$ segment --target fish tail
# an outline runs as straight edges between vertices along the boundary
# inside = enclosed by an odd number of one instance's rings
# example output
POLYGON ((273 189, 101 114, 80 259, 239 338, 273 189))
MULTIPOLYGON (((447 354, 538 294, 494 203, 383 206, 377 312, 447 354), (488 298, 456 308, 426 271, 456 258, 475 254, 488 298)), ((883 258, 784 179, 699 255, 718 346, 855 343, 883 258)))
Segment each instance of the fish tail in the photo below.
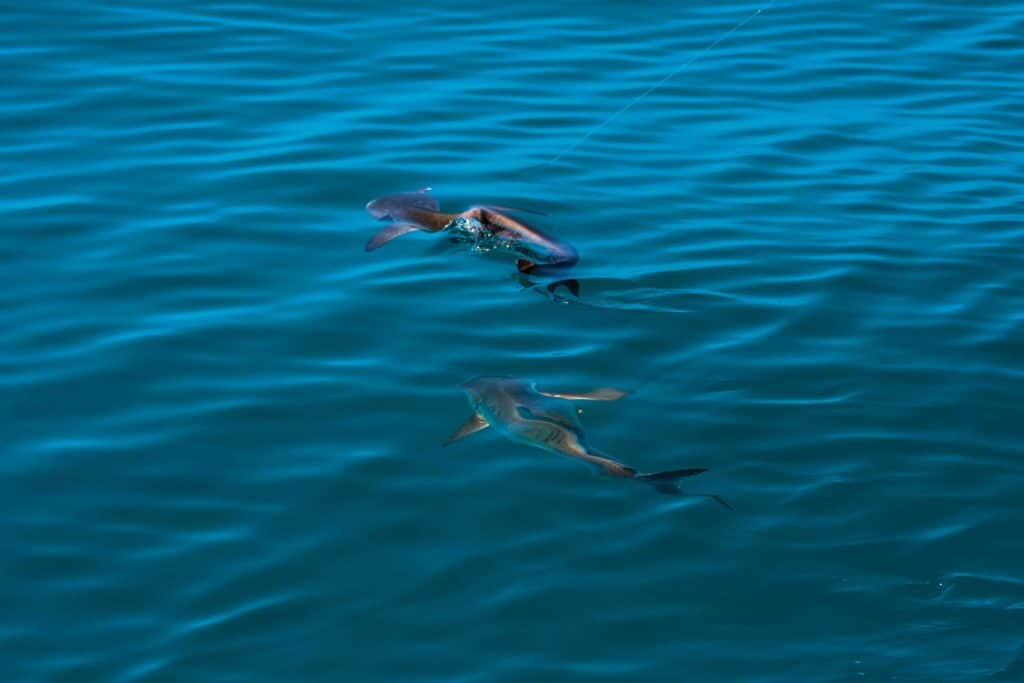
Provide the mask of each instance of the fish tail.
POLYGON ((636 475, 636 479, 649 483, 658 491, 670 495, 692 497, 704 497, 712 499, 727 509, 734 509, 725 499, 716 494, 693 494, 680 491, 678 483, 680 479, 698 475, 706 471, 706 468, 689 468, 636 475))
POLYGON ((637 475, 638 479, 651 482, 665 482, 674 483, 679 479, 698 475, 706 471, 708 468, 688 468, 686 469, 680 469, 637 475))

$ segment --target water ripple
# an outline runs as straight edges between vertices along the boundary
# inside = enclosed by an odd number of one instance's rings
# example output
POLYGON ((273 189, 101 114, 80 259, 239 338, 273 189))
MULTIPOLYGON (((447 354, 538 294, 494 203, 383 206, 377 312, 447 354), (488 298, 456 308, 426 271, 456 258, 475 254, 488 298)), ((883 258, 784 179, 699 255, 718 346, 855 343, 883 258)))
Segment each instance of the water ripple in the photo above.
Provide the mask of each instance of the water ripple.
POLYGON ((1022 254, 1022 4, 1013 0, 959 5, 934 1, 731 3, 684 7, 655 2, 476 5, 459 0, 382 11, 350 3, 71 2, 23 4, 5 13, 0 196, 6 230, 0 232, 0 403, 5 553, 0 665, 4 680, 580 680, 598 677, 678 681, 681 671, 711 681, 1017 680, 1022 669, 1019 515, 1024 258, 1022 254), (723 494, 737 511, 592 476, 584 465, 482 433, 443 449, 440 445, 471 411, 456 385, 481 373, 524 376, 554 390, 618 386, 632 391, 622 402, 585 404, 581 418, 593 447, 646 470, 707 466, 685 489, 723 494), (377 226, 361 207, 375 195, 429 185, 450 212, 483 202, 541 209, 531 221, 576 245, 582 300, 555 305, 539 286, 523 287, 508 257, 474 254, 435 235, 410 234, 369 255, 362 248, 377 226), (575 148, 570 145, 760 7, 762 13, 575 148))

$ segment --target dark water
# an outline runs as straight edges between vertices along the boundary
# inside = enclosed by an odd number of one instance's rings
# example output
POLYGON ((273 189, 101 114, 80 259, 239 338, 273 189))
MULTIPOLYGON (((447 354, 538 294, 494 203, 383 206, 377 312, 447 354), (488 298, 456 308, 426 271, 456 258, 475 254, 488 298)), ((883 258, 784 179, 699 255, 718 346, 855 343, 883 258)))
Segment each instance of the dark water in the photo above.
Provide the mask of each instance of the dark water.
POLYGON ((555 163, 545 163, 753 13, 759 4, 653 2, 559 3, 147 2, 7 3, 0 45, 0 325, 0 540, 0 681, 935 681, 1024 680, 1024 461, 1024 188, 1024 2, 780 0, 555 163), (583 464, 481 433, 444 449, 441 443, 470 413, 458 383, 493 373, 527 377, 552 390, 617 386, 633 391, 625 401, 583 405, 588 437, 597 448, 644 470, 708 466, 687 488, 724 494, 737 510, 592 475, 583 464), (378 227, 362 209, 373 196, 430 185, 447 211, 486 201, 544 210, 533 222, 578 248, 582 302, 559 304, 520 286, 508 257, 472 254, 437 235, 410 234, 368 255, 362 246, 378 227))

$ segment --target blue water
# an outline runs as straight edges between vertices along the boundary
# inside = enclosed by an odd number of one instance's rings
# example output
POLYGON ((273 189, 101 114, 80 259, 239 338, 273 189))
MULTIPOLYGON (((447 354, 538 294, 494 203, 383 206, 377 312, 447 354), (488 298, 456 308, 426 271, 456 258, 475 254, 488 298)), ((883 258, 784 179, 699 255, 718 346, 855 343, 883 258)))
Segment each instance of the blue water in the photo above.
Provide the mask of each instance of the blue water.
POLYGON ((0 680, 7 681, 905 681, 1024 681, 1024 186, 1024 2, 780 0, 727 36, 765 2, 432 2, 428 3, 69 1, 6 4, 0 46, 0 626, 0 680), (440 444, 470 413, 458 384, 477 375, 521 376, 553 390, 630 389, 624 401, 580 405, 593 446, 642 470, 708 467, 686 490, 723 494, 737 510, 593 474, 584 464, 482 432, 443 449, 440 444), (379 227, 362 208, 373 197, 429 186, 448 212, 485 202, 543 210, 529 220, 577 247, 582 300, 559 303, 520 283, 508 254, 477 254, 438 235, 411 233, 370 254, 362 246, 379 227), (700 58, 588 138, 586 133, 693 57, 700 58))

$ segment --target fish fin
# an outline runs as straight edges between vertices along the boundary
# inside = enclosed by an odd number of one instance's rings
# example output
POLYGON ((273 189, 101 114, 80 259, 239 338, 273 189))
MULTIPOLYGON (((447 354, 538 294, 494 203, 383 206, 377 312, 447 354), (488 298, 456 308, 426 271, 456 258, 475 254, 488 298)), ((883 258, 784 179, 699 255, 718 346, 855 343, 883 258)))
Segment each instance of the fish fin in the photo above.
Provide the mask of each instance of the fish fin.
POLYGON ((672 470, 638 475, 637 479, 651 484, 654 488, 660 492, 672 495, 676 495, 681 494, 678 485, 678 479, 699 475, 707 470, 704 468, 688 468, 686 469, 672 470))
POLYGON ((487 205, 481 208, 483 208, 494 211, 518 212, 536 215, 548 215, 544 212, 531 209, 512 207, 493 205, 487 205))
POLYGON ((647 481, 675 481, 679 479, 698 475, 707 471, 707 468, 689 468, 685 469, 672 470, 638 475, 638 478, 647 481))
POLYGON ((474 413, 442 444, 446 446, 453 442, 487 428, 490 424, 478 413, 474 413))
POLYGON ((686 477, 695 476, 708 470, 704 468, 689 468, 687 469, 671 470, 667 471, 637 475, 636 479, 652 484, 657 491, 670 495, 688 497, 703 497, 710 498, 729 510, 734 510, 733 506, 720 496, 716 494, 694 493, 684 493, 678 489, 678 480, 686 477))
POLYGON ((529 260, 520 258, 516 262, 518 272, 523 273, 529 273, 537 267, 537 264, 529 260))
POLYGON ((626 396, 628 392, 618 389, 609 387, 604 387, 588 392, 575 393, 563 392, 553 392, 539 391, 542 395, 570 400, 586 400, 609 401, 618 400, 626 396))
POLYGON ((565 286, 575 298, 580 298, 580 285, 577 279, 569 279, 559 280, 551 283, 546 286, 547 291, 554 297, 559 286, 565 286))
POLYGON ((729 510, 734 510, 733 506, 720 496, 716 494, 694 493, 684 493, 678 489, 678 480, 684 478, 697 475, 707 471, 706 468, 694 468, 674 470, 644 474, 639 474, 632 468, 617 462, 609 458, 593 453, 587 453, 583 458, 597 465, 608 474, 624 478, 633 478, 650 484, 659 492, 670 495, 684 497, 703 497, 710 498, 729 510))
POLYGON ((412 231, 421 230, 421 227, 412 223, 400 222, 402 223, 392 223, 382 229, 371 238, 365 245, 365 251, 372 251, 382 246, 388 242, 402 235, 412 231))

